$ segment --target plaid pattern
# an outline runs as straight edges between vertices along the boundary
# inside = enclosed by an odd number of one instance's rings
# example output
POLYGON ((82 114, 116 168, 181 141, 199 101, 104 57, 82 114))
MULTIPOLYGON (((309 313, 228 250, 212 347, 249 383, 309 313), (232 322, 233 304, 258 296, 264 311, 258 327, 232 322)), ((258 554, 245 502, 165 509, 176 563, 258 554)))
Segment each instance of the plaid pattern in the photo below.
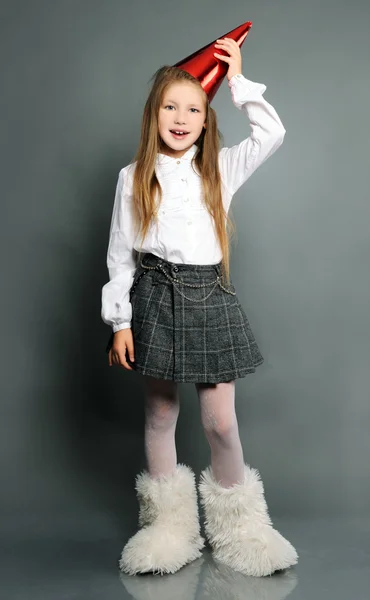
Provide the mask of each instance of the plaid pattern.
POLYGON ((214 265, 193 265, 169 262, 151 253, 146 253, 140 258, 143 264, 157 269, 147 270, 138 263, 130 293, 130 300, 132 304, 132 329, 134 341, 135 362, 130 364, 138 372, 159 378, 181 382, 202 382, 215 383, 229 381, 254 372, 264 361, 253 334, 247 317, 236 295, 232 280, 229 288, 235 295, 225 292, 218 284, 208 285, 221 275, 221 263, 214 265), (197 285, 208 284, 205 288, 190 287, 174 283, 167 279, 158 265, 171 277, 177 277, 185 282, 197 285))

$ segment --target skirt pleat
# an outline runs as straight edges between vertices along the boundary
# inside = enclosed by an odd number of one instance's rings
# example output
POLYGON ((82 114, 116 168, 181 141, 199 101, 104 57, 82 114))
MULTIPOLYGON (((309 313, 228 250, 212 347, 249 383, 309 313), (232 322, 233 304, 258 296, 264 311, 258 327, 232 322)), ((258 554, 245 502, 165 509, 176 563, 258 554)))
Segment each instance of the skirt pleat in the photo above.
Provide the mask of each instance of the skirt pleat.
MULTIPOLYGON (((265 362, 256 341, 246 314, 238 299, 232 279, 226 289, 234 293, 229 293, 217 283, 211 285, 221 273, 221 263, 214 265, 193 265, 169 262, 151 253, 145 253, 136 270, 130 292, 130 299, 132 306, 132 327, 135 360, 129 364, 139 373, 161 379, 168 379, 179 382, 208 383, 219 383, 233 380, 255 372, 257 366, 265 362), (168 280, 166 274, 171 278, 177 278, 186 283, 205 287, 190 287, 168 280)), ((112 335, 106 351, 112 346, 112 335)))
POLYGON ((202 288, 186 286, 171 282, 161 270, 157 270, 159 261, 162 269, 171 277, 176 277, 187 283, 196 284, 211 284, 221 272, 221 263, 214 265, 191 265, 169 262, 151 253, 146 253, 141 257, 142 264, 152 267, 158 265, 156 270, 148 270, 139 263, 130 292, 130 300, 132 304, 132 326, 135 360, 131 365, 135 371, 157 378, 185 382, 220 383, 243 377, 255 371, 264 361, 250 326, 249 320, 238 299, 231 280, 227 289, 235 293, 231 295, 217 284, 213 286, 207 285, 202 288))

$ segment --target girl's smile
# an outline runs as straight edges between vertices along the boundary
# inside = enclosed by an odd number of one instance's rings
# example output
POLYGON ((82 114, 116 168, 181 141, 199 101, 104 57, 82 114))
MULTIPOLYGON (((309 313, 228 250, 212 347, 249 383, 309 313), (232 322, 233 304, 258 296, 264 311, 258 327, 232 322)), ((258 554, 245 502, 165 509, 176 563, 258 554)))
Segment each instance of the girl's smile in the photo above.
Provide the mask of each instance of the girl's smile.
POLYGON ((182 133, 176 133, 176 131, 182 131, 180 130, 170 130, 171 133, 175 139, 179 139, 186 138, 187 135, 189 135, 189 132, 185 132, 185 131, 182 133))

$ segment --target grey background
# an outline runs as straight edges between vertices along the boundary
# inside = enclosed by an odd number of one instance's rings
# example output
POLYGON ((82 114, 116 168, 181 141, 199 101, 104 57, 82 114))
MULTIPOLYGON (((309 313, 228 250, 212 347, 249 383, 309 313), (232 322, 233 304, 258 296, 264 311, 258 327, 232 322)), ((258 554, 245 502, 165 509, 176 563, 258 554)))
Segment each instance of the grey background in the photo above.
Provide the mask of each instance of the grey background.
MULTIPOLYGON (((264 96, 277 110, 287 131, 284 144, 234 196, 232 205, 238 228, 238 242, 232 250, 232 274, 266 363, 254 374, 236 382, 236 403, 245 459, 261 471, 272 516, 302 519, 333 517, 369 517, 369 433, 370 285, 368 271, 370 253, 368 181, 369 169, 369 5, 364 2, 271 0, 257 3, 192 1, 180 6, 169 1, 130 3, 123 1, 7 1, 1 4, 1 169, 2 173, 1 264, 2 279, 1 312, 0 533, 11 536, 72 531, 83 536, 125 536, 135 530, 137 505, 133 486, 136 473, 143 467, 143 391, 140 375, 108 366, 105 346, 111 330, 100 320, 100 292, 108 277, 105 261, 114 191, 119 170, 130 161, 138 144, 141 115, 152 74, 160 65, 173 63, 249 19, 254 25, 242 49, 244 76, 268 86, 264 96)), ((199 409, 193 385, 181 384, 181 411, 177 428, 178 460, 190 464, 197 473, 209 463, 209 449, 199 422, 199 409)), ((225 81, 213 102, 227 146, 238 142, 250 134, 247 120, 232 104, 225 81)))

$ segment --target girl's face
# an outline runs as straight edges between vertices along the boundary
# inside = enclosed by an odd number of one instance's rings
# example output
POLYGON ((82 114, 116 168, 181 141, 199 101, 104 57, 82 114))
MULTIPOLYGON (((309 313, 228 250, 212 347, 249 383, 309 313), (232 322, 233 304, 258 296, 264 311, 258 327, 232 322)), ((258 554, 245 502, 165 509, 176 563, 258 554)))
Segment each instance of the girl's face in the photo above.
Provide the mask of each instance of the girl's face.
POLYGON ((205 126, 206 111, 203 98, 202 93, 194 84, 185 82, 178 82, 170 85, 164 93, 162 102, 159 110, 158 121, 159 133, 163 143, 161 152, 172 157, 180 158, 194 143, 198 138, 202 131, 203 126, 205 126), (173 131, 185 131, 185 134, 175 135, 173 131))

